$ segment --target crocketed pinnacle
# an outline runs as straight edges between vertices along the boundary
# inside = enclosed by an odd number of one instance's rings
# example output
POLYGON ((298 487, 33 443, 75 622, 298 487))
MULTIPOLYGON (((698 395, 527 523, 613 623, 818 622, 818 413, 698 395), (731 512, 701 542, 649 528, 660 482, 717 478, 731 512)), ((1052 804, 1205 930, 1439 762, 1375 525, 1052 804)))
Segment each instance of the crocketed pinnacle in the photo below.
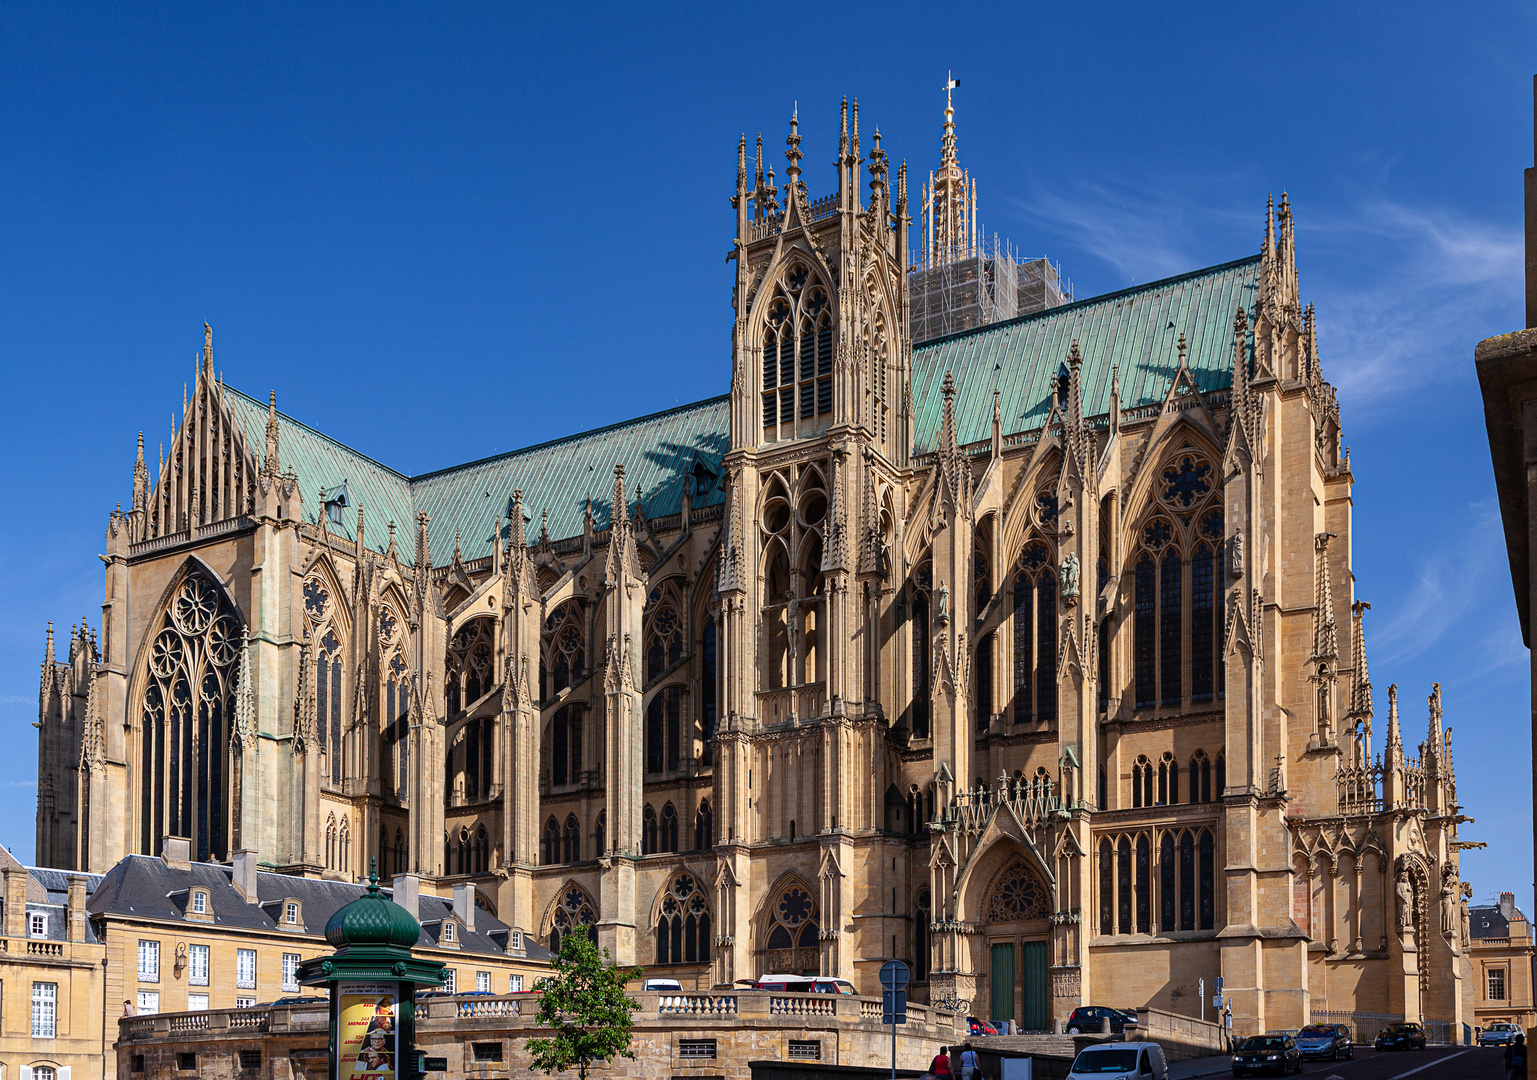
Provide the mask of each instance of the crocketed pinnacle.
POLYGON ((1313 660, 1335 660, 1338 656, 1337 628, 1335 621, 1328 553, 1329 542, 1335 534, 1322 532, 1315 535, 1315 545, 1317 562, 1313 644, 1313 660))

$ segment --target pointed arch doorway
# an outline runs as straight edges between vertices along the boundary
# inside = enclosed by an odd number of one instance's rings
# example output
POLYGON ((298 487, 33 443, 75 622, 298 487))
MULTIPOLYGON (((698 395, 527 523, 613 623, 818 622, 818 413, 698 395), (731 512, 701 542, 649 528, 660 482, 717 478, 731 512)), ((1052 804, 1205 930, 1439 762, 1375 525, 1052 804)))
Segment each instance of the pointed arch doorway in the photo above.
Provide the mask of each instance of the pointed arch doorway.
POLYGON ((1014 1020, 1023 1031, 1047 1031, 1050 1024, 1048 949, 1050 904, 1048 886, 1022 859, 1015 858, 993 879, 984 911, 984 931, 988 947, 989 1003, 991 1021, 1014 1020))

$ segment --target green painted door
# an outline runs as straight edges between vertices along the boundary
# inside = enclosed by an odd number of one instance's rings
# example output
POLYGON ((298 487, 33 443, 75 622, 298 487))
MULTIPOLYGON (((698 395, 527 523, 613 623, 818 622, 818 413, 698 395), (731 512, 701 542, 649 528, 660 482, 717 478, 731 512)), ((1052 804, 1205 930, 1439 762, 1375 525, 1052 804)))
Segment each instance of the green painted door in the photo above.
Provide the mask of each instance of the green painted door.
POLYGON ((994 944, 991 949, 991 1012, 989 1019, 998 1022, 1014 1018, 1015 961, 1013 944, 994 944))
POLYGON ((1022 1025, 1026 1031, 1045 1031, 1049 1029, 1049 987, 1046 942, 1027 942, 1023 944, 1022 967, 1023 1010, 1022 1025))

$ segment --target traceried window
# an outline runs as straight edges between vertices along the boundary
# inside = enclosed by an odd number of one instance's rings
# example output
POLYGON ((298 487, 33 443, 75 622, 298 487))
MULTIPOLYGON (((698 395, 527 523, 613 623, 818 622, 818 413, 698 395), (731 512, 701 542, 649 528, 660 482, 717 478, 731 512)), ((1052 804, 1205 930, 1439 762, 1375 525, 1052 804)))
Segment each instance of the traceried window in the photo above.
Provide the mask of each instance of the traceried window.
POLYGON ((557 787, 580 784, 583 765, 583 706, 579 704, 564 705, 556 710, 551 726, 550 738, 552 746, 551 785, 557 787))
POLYGON ((679 873, 672 879, 658 906, 655 929, 655 964, 705 963, 711 957, 711 922, 706 894, 693 874, 679 873))
POLYGON ((566 820, 563 835, 563 861, 570 863, 581 861, 581 832, 579 823, 575 815, 571 813, 566 820))
POLYGON ((683 692, 681 686, 667 686, 658 690, 653 696, 647 709, 646 730, 646 772, 652 774, 674 771, 680 767, 683 692))
POLYGON ((1014 576, 1012 617, 1014 686, 1013 719, 1016 724, 1055 721, 1057 714, 1057 577, 1051 549, 1044 540, 1037 538, 1026 543, 1019 556, 1014 576))
POLYGON ((910 613, 909 617, 912 654, 912 701, 910 709, 910 728, 913 739, 926 739, 930 737, 932 700, 931 681, 931 644, 932 636, 931 613, 932 563, 926 559, 914 569, 911 585, 910 613))
POLYGON ((763 333, 762 358, 762 416, 764 441, 793 438, 799 430, 811 430, 832 408, 833 331, 827 289, 815 282, 805 264, 796 262, 774 288, 763 333))
POLYGON ((1171 753, 1165 752, 1160 760, 1158 768, 1158 794, 1157 805, 1171 805, 1179 802, 1179 765, 1171 753))
POLYGON ((1206 803, 1213 801, 1212 788, 1212 773, 1211 764, 1204 751, 1198 749, 1192 756, 1189 766, 1188 781, 1188 802, 1193 803, 1206 803))
POLYGON ((678 851, 679 838, 679 823, 673 803, 669 802, 664 805, 659 816, 649 803, 644 807, 642 815, 642 854, 654 854, 678 851))
MULTIPOLYGON (((494 689, 493 619, 481 618, 473 621, 456 634, 449 648, 445 674, 450 720, 462 709, 469 710, 494 689)), ((492 796, 495 717, 472 713, 449 748, 449 772, 451 789, 457 793, 461 784, 464 800, 477 801, 492 796)))
POLYGON ((1134 808, 1153 806, 1153 771, 1151 763, 1145 755, 1138 755, 1132 766, 1132 804, 1134 808))
POLYGON ((332 784, 340 784, 342 777, 342 710, 345 697, 343 674, 343 647, 335 622, 335 611, 329 587, 317 577, 306 578, 302 587, 303 607, 307 626, 314 643, 315 728, 322 749, 327 759, 326 775, 332 784))
POLYGON ((141 850, 154 850, 163 835, 191 837, 194 857, 202 862, 213 856, 227 857, 229 848, 230 731, 242 629, 232 604, 219 586, 200 569, 189 572, 174 591, 149 650, 142 707, 139 751, 142 774, 140 796, 141 850))
POLYGON ((546 618, 542 636, 541 674, 544 700, 552 700, 562 691, 578 683, 587 674, 585 608, 580 600, 571 600, 560 605, 546 618))
POLYGON ((1135 532, 1132 573, 1134 586, 1133 674, 1136 708, 1145 709, 1211 702, 1224 691, 1221 659, 1223 570, 1221 555, 1224 527, 1217 472, 1205 456, 1187 446, 1168 461, 1154 483, 1157 502, 1135 532))
POLYGON ((600 810, 596 822, 594 832, 594 849, 597 855, 601 856, 607 853, 606 840, 606 810, 600 810))
POLYGON ((714 846, 713 815, 711 805, 708 799, 702 799, 696 811, 694 829, 694 845, 693 850, 708 850, 714 846))
POLYGON ((1215 915, 1215 840, 1210 829, 1191 829, 1163 830, 1159 842, 1160 909, 1159 930, 1165 932, 1214 929, 1215 915))
POLYGON ((683 657, 685 640, 679 579, 673 578, 651 589, 643 616, 646 647, 646 665, 645 682, 649 684, 676 666, 683 657))
POLYGON ((713 743, 718 717, 718 669, 717 626, 714 618, 707 614, 702 620, 701 647, 701 737, 703 741, 703 765, 713 766, 713 743))
POLYGON ((567 885, 562 891, 551 915, 551 928, 549 933, 548 948, 553 952, 559 952, 561 939, 575 930, 586 933, 593 943, 597 943, 596 920, 596 907, 587 892, 577 885, 567 885))
POLYGON ((410 677, 403 657, 397 651, 386 664, 383 692, 384 713, 381 719, 384 787, 399 800, 409 795, 410 700, 410 677))
POLYGON ((770 920, 762 966, 763 972, 817 974, 820 970, 818 914, 816 902, 811 893, 799 884, 792 884, 783 888, 772 902, 769 911, 770 920))
POLYGON ((555 865, 561 860, 561 831, 559 823, 555 817, 551 816, 545 824, 542 842, 541 861, 542 865, 555 865))
POLYGON ((986 910, 986 922, 1013 922, 1046 918, 1051 914, 1049 891, 1040 876, 1032 872, 1022 860, 1015 859, 993 883, 986 910))

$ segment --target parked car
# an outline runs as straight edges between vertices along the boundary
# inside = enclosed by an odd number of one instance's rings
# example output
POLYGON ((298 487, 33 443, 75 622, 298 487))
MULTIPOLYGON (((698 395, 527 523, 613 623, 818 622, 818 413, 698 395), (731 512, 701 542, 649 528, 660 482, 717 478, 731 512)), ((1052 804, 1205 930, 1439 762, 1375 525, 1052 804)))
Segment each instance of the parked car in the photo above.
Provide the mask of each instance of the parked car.
POLYGON ((257 1008, 266 1008, 276 1006, 309 1005, 329 1006, 329 997, 321 995, 300 995, 284 997, 270 1002, 258 1003, 257 1008))
POLYGON ((848 980, 835 978, 774 974, 762 976, 754 985, 754 989, 790 993, 817 993, 851 995, 857 995, 857 991, 848 980))
POLYGON ((1090 1046, 1080 1051, 1074 1060, 1067 1080, 1103 1080, 1107 1077, 1137 1076, 1141 1080, 1168 1080, 1167 1062, 1160 1046, 1152 1042, 1126 1042, 1090 1046))
POLYGON ((1068 1034, 1092 1034, 1101 1032, 1103 1019, 1109 1018, 1111 1033, 1122 1034, 1125 1027, 1138 1025, 1137 1013, 1101 1006, 1079 1006, 1070 1015, 1065 1026, 1068 1034))
POLYGON ((1426 1049, 1426 1036, 1423 1028, 1419 1023, 1406 1022, 1393 1024, 1384 1027, 1375 1040, 1374 1046, 1377 1051, 1412 1049, 1426 1049))
POLYGON ((1326 1058, 1337 1061, 1342 1057, 1353 1058, 1353 1044, 1348 1026, 1341 1024, 1313 1024, 1301 1029, 1294 1039, 1303 1058, 1313 1057, 1326 1058))
POLYGON ((667 993, 682 993, 681 983, 678 979, 664 978, 645 978, 641 990, 646 991, 657 991, 667 993))
POLYGON ((1521 1029, 1513 1024, 1505 1022, 1494 1022, 1479 1033, 1478 1042, 1479 1046, 1503 1046, 1510 1043, 1514 1036, 1521 1033, 1521 1029))
POLYGON ((1302 1070, 1301 1054, 1295 1041, 1289 1035, 1268 1034, 1249 1037, 1240 1045, 1232 1056, 1232 1073, 1236 1077, 1262 1072, 1272 1072, 1281 1075, 1302 1070))
POLYGON ((992 1023, 970 1015, 967 1019, 969 1035, 999 1035, 999 1029, 992 1023))

